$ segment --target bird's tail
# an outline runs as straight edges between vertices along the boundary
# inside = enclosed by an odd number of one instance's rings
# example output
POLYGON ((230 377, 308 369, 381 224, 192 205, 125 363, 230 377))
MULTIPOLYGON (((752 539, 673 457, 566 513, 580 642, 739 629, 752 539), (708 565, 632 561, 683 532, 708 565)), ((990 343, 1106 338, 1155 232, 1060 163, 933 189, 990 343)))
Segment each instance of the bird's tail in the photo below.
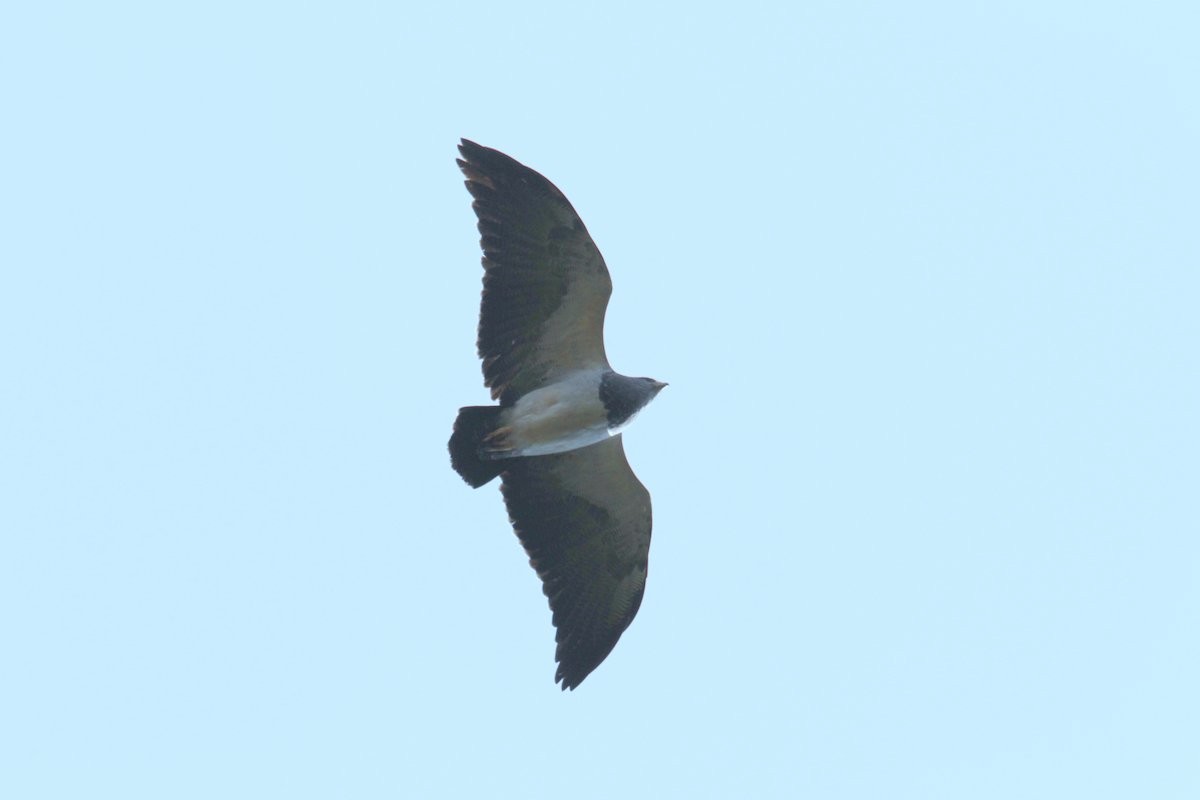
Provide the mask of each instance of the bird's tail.
POLYGON ((483 438, 497 427, 501 406, 474 406, 461 408, 453 428, 453 432, 448 444, 452 466, 467 483, 476 488, 484 485, 501 473, 504 468, 504 459, 483 459, 480 454, 483 438))

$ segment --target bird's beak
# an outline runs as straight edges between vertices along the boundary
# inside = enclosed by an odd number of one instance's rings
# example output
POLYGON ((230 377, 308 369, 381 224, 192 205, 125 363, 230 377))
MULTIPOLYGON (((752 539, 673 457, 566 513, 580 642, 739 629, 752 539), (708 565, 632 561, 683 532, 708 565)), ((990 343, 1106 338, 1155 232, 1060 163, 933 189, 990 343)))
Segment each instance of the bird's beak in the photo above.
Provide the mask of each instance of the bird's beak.
POLYGON ((656 392, 669 385, 668 383, 655 380, 653 384, 656 392))

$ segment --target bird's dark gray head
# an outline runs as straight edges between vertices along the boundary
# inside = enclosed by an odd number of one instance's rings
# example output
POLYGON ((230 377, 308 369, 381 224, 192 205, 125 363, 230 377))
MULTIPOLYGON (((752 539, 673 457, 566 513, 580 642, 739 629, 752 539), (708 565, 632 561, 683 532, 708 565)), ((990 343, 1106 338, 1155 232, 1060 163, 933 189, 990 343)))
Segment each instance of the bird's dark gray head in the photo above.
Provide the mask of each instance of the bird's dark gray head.
POLYGON ((648 404, 667 384, 650 378, 633 378, 621 375, 612 371, 606 371, 601 377, 599 392, 601 400, 605 408, 609 428, 617 428, 629 422, 635 414, 648 404))

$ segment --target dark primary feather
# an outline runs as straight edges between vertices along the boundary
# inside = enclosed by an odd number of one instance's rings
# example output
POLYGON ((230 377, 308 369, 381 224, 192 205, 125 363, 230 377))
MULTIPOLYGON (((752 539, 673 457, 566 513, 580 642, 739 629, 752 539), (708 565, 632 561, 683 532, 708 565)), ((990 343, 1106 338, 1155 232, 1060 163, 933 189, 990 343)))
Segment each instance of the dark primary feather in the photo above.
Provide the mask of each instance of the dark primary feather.
POLYGON ((501 153, 464 139, 459 147, 463 158, 459 160, 478 220, 485 273, 477 344, 483 367, 486 387, 507 406, 530 390, 583 367, 607 367, 603 341, 603 321, 612 286, 604 261, 583 223, 561 191, 543 176, 501 153))
POLYGON ((550 601, 556 633, 557 679, 564 689, 573 689, 608 656, 639 609, 645 586, 652 521, 650 495, 628 466, 619 435, 600 443, 561 454, 512 460, 502 475, 502 489, 511 520, 550 601))

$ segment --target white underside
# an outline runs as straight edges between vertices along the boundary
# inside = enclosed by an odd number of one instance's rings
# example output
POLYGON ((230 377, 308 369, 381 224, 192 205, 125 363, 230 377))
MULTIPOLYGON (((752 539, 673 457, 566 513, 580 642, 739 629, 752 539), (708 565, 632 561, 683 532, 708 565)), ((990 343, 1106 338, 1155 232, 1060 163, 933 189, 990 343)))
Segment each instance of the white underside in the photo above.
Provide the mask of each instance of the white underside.
POLYGON ((497 454, 501 457, 530 456, 546 455, 570 451, 591 445, 608 438, 613 434, 606 426, 599 429, 589 428, 551 440, 525 445, 506 453, 497 454))
POLYGON ((605 409, 599 398, 599 371, 591 371, 574 374, 557 383, 533 391, 521 398, 501 415, 501 424, 511 429, 505 438, 505 450, 489 453, 494 458, 545 455, 578 449, 604 440, 615 432, 609 430, 605 409))

